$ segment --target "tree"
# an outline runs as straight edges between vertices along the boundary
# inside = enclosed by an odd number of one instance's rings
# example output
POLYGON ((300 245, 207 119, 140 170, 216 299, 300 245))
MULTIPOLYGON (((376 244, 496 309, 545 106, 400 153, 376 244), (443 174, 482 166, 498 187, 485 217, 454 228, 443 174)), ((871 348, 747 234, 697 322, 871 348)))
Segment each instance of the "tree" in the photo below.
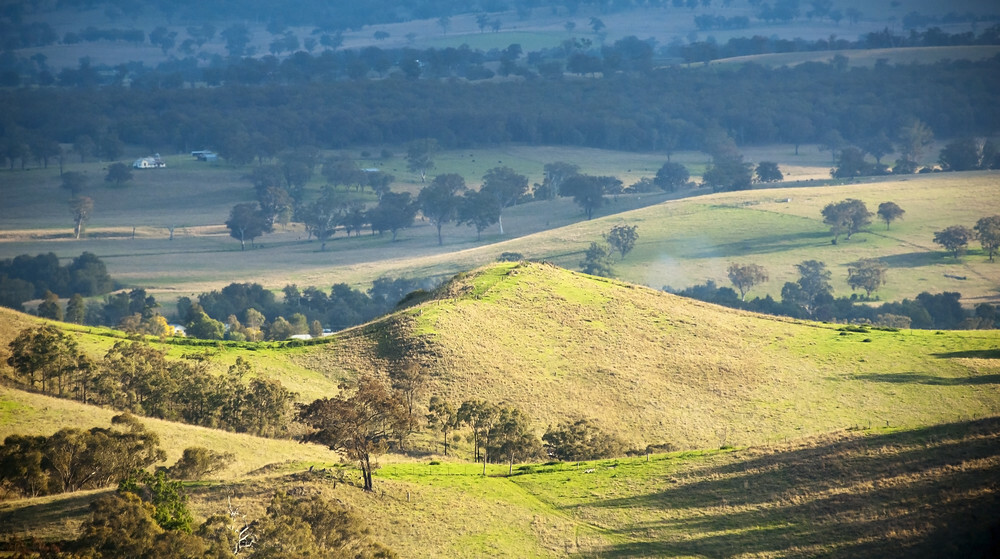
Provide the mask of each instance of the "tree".
POLYGON ((118 162, 109 165, 105 181, 112 183, 119 187, 124 183, 132 180, 133 174, 129 166, 124 163, 118 162))
POLYGON ((67 171, 62 174, 61 179, 61 187, 69 191, 73 197, 77 197, 87 185, 89 179, 87 175, 83 173, 75 171, 67 171))
POLYGON ((267 225, 267 221, 263 213, 259 208, 257 203, 241 203, 234 206, 231 210, 229 219, 225 223, 230 232, 230 236, 241 241, 241 250, 245 250, 245 243, 248 239, 253 246, 253 240, 268 231, 267 225))
POLYGON ((65 320, 68 322, 78 324, 83 324, 86 316, 86 303, 83 297, 79 293, 75 293, 67 303, 65 315, 65 320))
POLYGON ((740 291, 741 300, 745 301, 745 297, 748 291, 753 287, 769 280, 768 275, 765 269, 761 266, 757 264, 747 264, 743 265, 731 263, 728 268, 728 276, 733 285, 740 291))
POLYGON ((835 178, 846 178, 862 176, 880 175, 885 174, 886 168, 882 165, 870 162, 865 159, 865 155, 863 151, 855 147, 846 147, 841 151, 837 160, 836 167, 830 174, 835 178))
POLYGON ((949 142, 940 152, 939 157, 939 161, 945 171, 964 171, 975 170, 981 168, 983 159, 982 152, 982 146, 975 138, 964 138, 949 142))
MULTIPOLYGON (((558 195, 569 195, 562 193, 562 185, 565 180, 579 173, 579 166, 563 162, 552 162, 544 165, 544 178, 541 191, 545 193, 544 199, 553 199, 558 195)), ((536 199, 539 194, 536 189, 536 199)))
POLYGON ((687 185, 690 178, 689 172, 685 166, 679 163, 668 162, 661 166, 653 180, 654 184, 663 190, 669 192, 674 192, 687 185))
POLYGON ((413 224, 417 210, 417 205, 413 203, 409 192, 390 192, 383 196, 376 207, 369 212, 369 220, 374 231, 382 232, 387 230, 392 233, 392 241, 396 241, 399 230, 409 227, 413 224))
POLYGON ((427 416, 428 426, 435 430, 441 431, 444 451, 444 455, 448 456, 448 436, 449 432, 457 428, 459 424, 457 412, 451 404, 439 396, 433 396, 430 401, 427 416))
POLYGON ((572 196, 575 202, 583 208, 589 221, 592 217, 594 210, 599 209, 604 203, 604 187, 600 177, 578 174, 565 179, 561 186, 560 192, 572 196))
POLYGON ((494 199, 490 194, 479 191, 469 190, 464 194, 459 207, 459 221, 477 228, 477 241, 481 239, 481 232, 498 221, 500 213, 494 199))
POLYGON ((788 282, 783 286, 781 295, 784 303, 802 306, 807 313, 814 315, 818 307, 832 300, 832 286, 830 282, 832 275, 823 262, 814 260, 808 260, 795 265, 800 275, 796 283, 788 282))
POLYGON ((425 181, 427 171, 434 168, 434 163, 433 159, 439 148, 436 140, 428 138, 415 140, 408 144, 406 157, 408 164, 408 170, 415 172, 419 172, 421 179, 421 183, 425 181))
POLYGON ((618 438, 603 431, 594 423, 585 419, 580 419, 574 422, 564 421, 554 428, 550 427, 542 437, 546 449, 551 456, 557 460, 572 461, 592 460, 623 455, 626 449, 626 444, 618 438))
POLYGON ((739 154, 713 156, 712 166, 704 173, 703 180, 704 184, 711 187, 714 192, 744 190, 750 189, 752 184, 752 164, 743 161, 743 156, 739 154))
POLYGON ((54 326, 45 325, 35 328, 22 330, 8 345, 10 354, 6 361, 13 369, 19 379, 33 389, 40 383, 42 392, 49 392, 49 382, 54 379, 57 383, 58 394, 62 394, 65 380, 71 380, 80 370, 85 357, 78 349, 75 339, 65 334, 54 326))
MULTIPOLYGON (((342 394, 334 398, 319 399, 300 408, 297 419, 314 430, 304 440, 327 445, 331 450, 344 452, 348 458, 357 461, 362 473, 364 491, 373 490, 372 474, 377 465, 375 458, 387 450, 390 442, 399 439, 409 427, 406 409, 400 397, 391 390, 384 380, 366 375, 359 378, 356 390, 349 397, 342 394)), ((350 387, 342 386, 341 390, 346 391, 350 387)))
POLYGON ((1000 215, 980 218, 977 222, 973 229, 974 229, 983 249, 987 252, 990 262, 994 262, 994 257, 1000 248, 1000 215))
POLYGON ((458 211, 461 200, 459 193, 466 190, 465 180, 460 175, 452 173, 436 176, 430 185, 421 190, 417 198, 417 204, 424 216, 428 218, 435 226, 437 230, 439 245, 443 245, 442 228, 444 224, 455 220, 458 215, 458 211))
POLYGON ((774 162, 762 161, 756 166, 755 174, 758 182, 767 183, 783 181, 784 177, 778 166, 778 164, 774 162))
POLYGON ((891 202, 884 202, 880 204, 876 212, 879 218, 886 223, 887 230, 889 230, 890 224, 891 222, 901 218, 905 211, 895 203, 890 201, 891 202))
POLYGON ((341 195, 336 192, 332 186, 325 186, 322 190, 319 198, 303 210, 300 216, 308 232, 321 242, 321 251, 325 251, 327 241, 335 234, 336 228, 341 219, 344 207, 341 195))
POLYGON ((621 254, 621 258, 623 261, 625 257, 634 247, 638 238, 637 225, 630 226, 626 225, 617 225, 612 228, 604 237, 610 246, 621 254))
POLYGON ((841 233, 845 233, 848 240, 855 233, 861 230, 861 228, 871 223, 871 215, 863 201, 852 199, 847 199, 842 201, 826 205, 821 212, 825 223, 831 226, 831 231, 834 236, 833 241, 835 245, 841 233))
POLYGON ((489 169, 483 177, 483 182, 480 192, 486 193, 494 199, 497 210, 497 219, 500 234, 503 235, 502 213, 504 208, 514 204, 528 191, 528 181, 526 177, 517 173, 512 169, 506 166, 489 169))
POLYGON ((44 295, 43 300, 39 305, 37 309, 37 315, 40 317, 58 321, 63 321, 63 311, 60 305, 58 295, 47 290, 44 295))
POLYGON ((84 229, 84 227, 93 210, 94 203, 90 197, 82 196, 84 197, 73 198, 70 202, 70 209, 74 219, 74 235, 76 239, 79 239, 84 229))
POLYGON ((952 253, 956 259, 965 252, 967 246, 970 241, 976 238, 975 232, 964 226, 958 225, 954 225, 934 233, 933 241, 952 253))
POLYGON ((932 142, 934 137, 933 133, 929 126, 920 120, 915 120, 901 130, 898 136, 899 150, 904 159, 919 164, 924 148, 932 142))
POLYGON ((860 288, 865 290, 867 298, 871 298, 871 293, 886 283, 886 274, 887 268, 885 264, 877 259, 871 259, 870 258, 860 260, 856 263, 848 267, 848 285, 854 290, 860 288))
POLYGON ((482 458, 484 465, 484 475, 487 459, 486 450, 489 431, 499 414, 499 409, 494 405, 483 400, 466 400, 460 407, 457 413, 457 418, 460 424, 468 425, 471 429, 471 436, 474 447, 474 461, 480 461, 480 450, 484 451, 482 458))
MULTIPOLYGON (((515 460, 523 460, 539 455, 542 448, 537 438, 530 430, 530 421, 526 414, 517 407, 500 407, 497 419, 490 428, 488 438, 489 443, 488 453, 497 458, 504 458, 509 466, 508 475, 512 475, 512 467, 515 460)), ((484 459, 484 474, 486 461, 484 459)))
POLYGON ((605 244, 601 244, 593 241, 585 254, 584 260, 580 263, 582 272, 589 274, 606 277, 614 277, 611 247, 605 244))

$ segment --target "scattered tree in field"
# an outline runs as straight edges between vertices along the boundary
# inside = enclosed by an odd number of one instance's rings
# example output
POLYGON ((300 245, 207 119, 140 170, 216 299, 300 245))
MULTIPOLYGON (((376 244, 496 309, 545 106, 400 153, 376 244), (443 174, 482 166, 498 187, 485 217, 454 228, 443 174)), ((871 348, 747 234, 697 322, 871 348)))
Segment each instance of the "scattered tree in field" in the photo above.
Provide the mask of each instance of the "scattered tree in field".
POLYGON ((65 314, 64 318, 66 322, 77 324, 83 324, 86 316, 86 303, 83 297, 79 293, 75 293, 67 303, 65 314))
POLYGON ((889 230, 891 222, 897 219, 901 219, 905 211, 895 203, 890 201, 891 202, 884 202, 880 204, 876 212, 879 218, 886 223, 887 230, 889 230))
POLYGON ((443 245, 442 226, 446 223, 454 221, 458 215, 458 211, 461 200, 459 193, 466 191, 465 181, 460 175, 451 173, 436 176, 430 185, 421 190, 417 198, 417 204, 424 216, 428 218, 435 226, 437 230, 439 245, 443 245))
POLYGON ((124 163, 118 162, 109 165, 107 174, 105 178, 105 182, 113 183, 119 187, 124 183, 131 181, 133 177, 133 174, 129 166, 124 163))
POLYGON ((232 208, 229 219, 225 223, 230 232, 230 236, 241 242, 241 250, 245 250, 245 243, 249 240, 252 246, 254 239, 269 231, 266 218, 256 203, 239 203, 232 208))
POLYGON ((887 172, 886 166, 866 160, 865 154, 861 149, 854 147, 847 147, 842 149, 837 159, 836 166, 830 174, 835 178, 846 178, 864 176, 882 175, 887 172))
POLYGON ((221 453, 202 447, 189 447, 184 449, 182 456, 169 470, 170 476, 176 479, 199 480, 204 478, 211 473, 219 471, 229 465, 234 460, 235 455, 231 453, 221 453))
POLYGON ((564 180, 560 188, 560 193, 573 197, 574 201, 584 210, 587 216, 588 220, 592 218, 593 212, 604 204, 604 186, 601 177, 580 174, 576 174, 564 180))
POLYGON ((784 178, 783 174, 780 170, 778 164, 774 162, 762 161, 757 166, 755 172, 756 180, 762 183, 781 182, 784 178))
POLYGON ((832 301, 833 288, 830 282, 832 275, 823 262, 815 260, 808 260, 796 265, 800 278, 795 282, 786 282, 782 289, 781 295, 783 302, 800 306, 811 315, 815 315, 818 308, 832 301))
POLYGON ((669 192, 674 192, 686 186, 690 178, 689 172, 685 166, 679 163, 668 162, 661 166, 653 180, 654 184, 663 190, 669 192))
POLYGON ((742 154, 722 154, 713 158, 712 164, 703 177, 703 183, 712 188, 714 192, 745 190, 750 189, 752 185, 753 169, 752 164, 744 161, 742 154))
POLYGON ((496 167, 487 171, 483 178, 483 182, 480 192, 485 193, 493 198, 497 209, 497 219, 500 234, 503 235, 502 213, 503 209, 516 203, 528 191, 528 181, 526 177, 517 173, 509 167, 496 167))
POLYGON ((613 277, 614 273, 613 266, 612 248, 606 244, 592 242, 585 253, 585 257, 581 264, 581 271, 588 274, 606 277, 613 277))
MULTIPOLYGON (((536 457, 541 454, 541 445, 535 435, 531 432, 529 419, 525 413, 518 408, 510 406, 500 408, 498 416, 492 426, 488 437, 489 455, 494 457, 495 462, 504 459, 508 464, 508 475, 512 474, 512 466, 515 461, 521 461, 536 457)), ((484 475, 485 473, 485 459, 484 461, 484 475)))
POLYGON ((634 247, 638 238, 637 225, 630 226, 626 225, 617 225, 612 228, 604 237, 607 243, 614 249, 620 253, 622 261, 625 257, 634 247))
POLYGON ((592 460, 623 455, 627 449, 625 443, 618 438, 605 432, 594 423, 583 418, 574 422, 564 421, 554 428, 550 427, 542 437, 546 449, 550 455, 559 460, 570 461, 592 460))
POLYGON ((459 424, 458 413, 450 403, 438 396, 433 396, 430 401, 428 409, 427 419, 428 425, 431 429, 441 432, 443 445, 444 455, 448 456, 448 436, 450 432, 457 428, 459 424))
POLYGON ((1000 248, 1000 214, 979 219, 973 229, 974 229, 983 249, 987 252, 990 262, 994 262, 994 257, 1000 248))
POLYGON ((743 265, 731 263, 728 268, 728 276, 733 285, 740 291, 741 300, 745 300, 746 295, 752 287, 768 281, 768 275, 766 271, 762 266, 755 264, 747 264, 743 265))
POLYGON ((325 186, 322 191, 320 197, 302 211, 301 218, 308 232, 321 242, 321 251, 325 251, 327 241, 335 234, 336 228, 342 217, 344 205, 341 196, 331 186, 325 186))
POLYGON ((458 208, 458 217, 461 222, 476 228, 476 241, 480 240, 486 228, 500 220, 500 211, 490 193, 477 190, 468 190, 462 198, 462 202, 458 208))
POLYGON ((74 198, 79 195, 87 185, 88 181, 88 177, 83 173, 75 171, 67 171, 62 174, 61 179, 61 187, 69 191, 74 198))
POLYGON ((485 466, 487 459, 485 452, 488 445, 488 433, 499 414, 499 409, 494 405, 483 400, 466 400, 460 407, 457 413, 457 417, 460 424, 468 425, 471 429, 471 437, 474 447, 474 461, 479 461, 481 451, 483 451, 482 459, 485 466))
POLYGON ((886 283, 886 276, 887 268, 885 264, 877 259, 866 258, 859 261, 848 268, 848 285, 854 290, 859 288, 864 289, 868 298, 870 298, 872 293, 886 283))
POLYGON ((822 213, 825 223, 829 224, 834 237, 833 241, 835 245, 840 234, 845 234, 848 240, 865 226, 871 223, 871 215, 863 201, 852 199, 847 199, 842 201, 829 204, 823 208, 822 213))
POLYGON ((398 233, 401 229, 409 227, 413 224, 417 210, 417 205, 413 203, 409 192, 389 192, 383 196, 376 207, 369 211, 369 220, 374 232, 390 231, 392 235, 392 241, 396 241, 398 233))
POLYGON ((344 452, 347 457, 358 462, 363 478, 363 489, 368 492, 373 490, 372 473, 377 467, 376 457, 387 450, 391 441, 398 440, 408 427, 406 408, 402 400, 383 380, 370 376, 362 376, 354 393, 349 396, 342 394, 334 398, 322 398, 302 407, 298 414, 298 420, 313 429, 305 440, 327 445, 331 450, 344 452))
MULTIPOLYGON (((39 388, 44 392, 51 391, 50 384, 55 383, 57 393, 62 394, 65 388, 77 383, 80 370, 89 367, 89 361, 78 348, 75 339, 50 324, 23 330, 8 344, 10 354, 6 361, 20 379, 32 389, 39 388)), ((81 388, 84 395, 86 389, 84 384, 81 388)))
POLYGON ((563 162, 552 162, 544 165, 544 180, 540 188, 535 191, 536 198, 553 199, 558 195, 567 195, 562 193, 562 185, 565 180, 579 173, 579 166, 563 162))
POLYGON ((940 152, 939 161, 945 171, 968 171, 982 168, 983 158, 983 144, 974 138, 963 138, 949 142, 940 152))
POLYGON ((39 317, 46 318, 51 320, 62 321, 63 319, 63 311, 60 305, 58 295, 47 290, 42 301, 39 305, 36 312, 39 317))
POLYGON ((958 225, 950 226, 941 231, 935 231, 933 241, 940 245, 953 254, 956 259, 965 252, 969 243, 976 238, 975 232, 964 226, 958 225))
POLYGON ((74 219, 74 238, 79 239, 83 232, 85 225, 89 218, 93 210, 94 205, 93 200, 89 197, 83 197, 73 198, 70 202, 70 209, 74 219))
POLYGON ((419 172, 421 179, 421 183, 425 181, 427 171, 434 168, 434 163, 433 159, 439 149, 437 141, 433 139, 425 138, 427 139, 414 140, 408 144, 406 157, 408 164, 408 169, 413 172, 419 172))

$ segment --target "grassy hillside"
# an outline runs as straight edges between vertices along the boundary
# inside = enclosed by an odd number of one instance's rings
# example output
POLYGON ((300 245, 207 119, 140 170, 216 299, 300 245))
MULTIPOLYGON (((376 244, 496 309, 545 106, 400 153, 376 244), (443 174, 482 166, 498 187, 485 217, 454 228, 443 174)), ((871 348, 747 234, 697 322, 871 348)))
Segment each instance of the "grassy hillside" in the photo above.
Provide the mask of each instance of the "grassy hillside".
MULTIPOLYGON (((247 355, 292 378, 303 370, 324 383, 403 361, 417 362, 432 376, 421 402, 438 393, 456 402, 473 397, 517 404, 530 414, 536 433, 565 418, 586 417, 637 445, 668 442, 686 450, 666 455, 582 463, 523 466, 509 479, 504 466, 493 466, 485 479, 462 443, 450 459, 440 459, 430 438, 416 437, 409 456, 384 456, 374 495, 361 492, 353 469, 336 466, 337 456, 319 447, 243 436, 147 419, 142 421, 159 433, 171 463, 185 447, 198 445, 237 454, 236 462, 210 482, 189 485, 198 518, 223 511, 228 495, 249 515, 260 515, 274 490, 326 495, 365 515, 377 538, 407 557, 546 556, 869 556, 933 555, 932 550, 986 550, 1000 482, 1000 421, 980 419, 1000 415, 1000 332, 845 331, 836 325, 797 322, 725 309, 633 285, 579 274, 543 264, 502 264, 478 269, 455 278, 432 300, 373 323, 341 333, 330 344, 294 349, 265 344, 247 355), (307 471, 309 465, 344 473, 344 483, 307 471)), ((63 426, 106 425, 114 412, 5 388, 0 391, 0 434, 50 433, 63 426)), ((0 505, 0 534, 20 533, 50 538, 71 537, 98 492, 11 502, 0 505)), ((0 333, 5 340, 35 319, 6 311, 0 333)), ((95 354, 115 338, 77 328, 74 334, 95 354)), ((211 362, 220 368, 236 349, 212 355, 211 362)))
POLYGON ((529 411, 540 429, 566 418, 588 417, 639 445, 668 442, 687 448, 758 444, 853 427, 913 427, 1000 413, 997 354, 1000 332, 845 331, 837 325, 798 322, 732 311, 632 285, 574 273, 544 264, 493 265, 460 277, 444 288, 448 296, 366 326, 341 333, 338 345, 301 354, 295 360, 303 366, 333 377, 386 366, 397 360, 416 360, 433 378, 428 394, 443 394, 456 402, 474 397, 515 403, 529 411))

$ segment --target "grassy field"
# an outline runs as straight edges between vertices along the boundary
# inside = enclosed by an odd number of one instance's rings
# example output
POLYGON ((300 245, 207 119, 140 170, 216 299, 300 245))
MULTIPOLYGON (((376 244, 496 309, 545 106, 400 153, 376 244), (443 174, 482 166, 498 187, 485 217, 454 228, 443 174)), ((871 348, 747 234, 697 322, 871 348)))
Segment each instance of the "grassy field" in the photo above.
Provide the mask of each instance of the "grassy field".
MULTIPOLYGON (((233 203, 252 200, 252 189, 243 176, 249 169, 204 165, 184 156, 167 157, 168 169, 137 172, 132 185, 119 189, 106 187, 100 164, 70 164, 67 169, 84 171, 93 178, 86 194, 95 198, 95 209, 85 239, 74 241, 57 169, 0 172, 6 204, 0 207, 0 258, 52 251, 65 260, 90 250, 106 262, 112 275, 126 286, 144 287, 170 308, 175 298, 215 289, 234 281, 257 282, 276 290, 289 283, 325 287, 342 281, 362 287, 379 276, 442 277, 489 262, 504 250, 576 268, 587 246, 616 223, 640 224, 640 245, 616 269, 621 278, 655 287, 681 288, 710 279, 725 285, 728 262, 752 258, 769 269, 771 280, 753 293, 778 295, 784 282, 795 278, 794 264, 807 259, 822 259, 833 272, 836 294, 847 294, 846 265, 862 257, 882 257, 890 267, 888 284, 877 294, 884 300, 895 300, 925 291, 960 291, 966 303, 997 300, 1000 276, 973 245, 969 255, 955 262, 932 243, 933 232, 953 224, 972 225, 979 217, 1000 213, 994 191, 997 173, 935 174, 883 179, 866 184, 829 185, 829 155, 805 145, 795 157, 791 145, 746 151, 750 161, 777 160, 796 187, 672 199, 664 194, 622 196, 610 201, 589 223, 577 205, 566 199, 515 206, 504 211, 505 237, 490 227, 479 242, 471 227, 444 227, 445 246, 437 247, 434 228, 421 219, 392 243, 387 237, 334 238, 325 253, 295 224, 260 238, 257 249, 242 253, 223 225, 233 203), (881 201, 894 200, 907 214, 888 231, 876 222, 869 231, 832 247, 820 216, 823 205, 849 197, 862 198, 873 211, 881 201), (168 240, 170 226, 176 227, 174 241, 168 240)), ((667 157, 661 154, 636 154, 585 149, 510 146, 506 148, 444 152, 438 158, 436 172, 460 172, 474 189, 487 169, 505 164, 541 183, 544 164, 559 160, 578 164, 584 173, 617 175, 626 185, 654 174, 667 157)), ((405 161, 398 156, 382 161, 363 159, 362 164, 377 166, 397 176, 393 189, 416 193, 422 187, 417 176, 405 170, 405 161)), ((701 153, 678 153, 674 157, 697 175, 708 160, 701 153)), ((309 187, 314 196, 322 181, 317 176, 309 187)))
POLYGON ((794 66, 807 62, 827 63, 836 55, 847 57, 849 67, 872 67, 879 61, 884 61, 889 64, 932 64, 938 62, 957 60, 981 60, 990 58, 1000 53, 1000 46, 990 45, 977 45, 973 46, 923 47, 834 51, 787 53, 745 56, 714 60, 708 64, 726 66, 736 64, 752 63, 770 67, 794 66))

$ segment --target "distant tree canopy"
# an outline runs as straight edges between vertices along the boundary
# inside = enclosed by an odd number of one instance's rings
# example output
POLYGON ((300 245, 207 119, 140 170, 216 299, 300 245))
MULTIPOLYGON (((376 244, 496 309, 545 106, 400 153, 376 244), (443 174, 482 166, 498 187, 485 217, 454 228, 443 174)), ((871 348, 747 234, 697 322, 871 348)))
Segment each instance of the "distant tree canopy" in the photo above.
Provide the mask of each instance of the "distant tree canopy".
MULTIPOLYGON (((640 72, 612 72, 599 79, 577 80, 544 79, 474 84, 429 78, 396 87, 395 80, 351 81, 347 73, 352 61, 365 60, 355 52, 234 60, 228 66, 193 70, 187 81, 212 83, 212 88, 116 88, 111 95, 99 88, 4 89, 0 101, 14 120, 4 128, 4 142, 17 148, 0 155, 11 164, 35 161, 34 151, 45 152, 34 137, 78 146, 80 155, 99 154, 106 159, 120 157, 121 143, 185 150, 191 145, 209 145, 234 164, 273 157, 285 149, 312 146, 333 150, 356 145, 417 143, 408 161, 416 172, 425 173, 433 159, 432 141, 442 148, 521 142, 532 145, 571 145, 626 150, 702 149, 719 129, 746 145, 781 142, 819 142, 829 133, 838 132, 837 150, 898 129, 900 123, 915 123, 900 134, 900 153, 909 161, 918 161, 931 127, 939 137, 988 135, 998 128, 1000 115, 987 93, 998 89, 999 62, 993 59, 959 64, 891 65, 840 72, 834 64, 809 63, 779 70, 752 66, 739 70, 663 68, 640 72), (183 126, 178 126, 177 112, 157 110, 165 106, 184 106, 183 126), (739 107, 749 98, 755 99, 752 122, 739 107), (52 119, 52 106, 74 118, 52 119), (840 86, 835 93, 822 84, 835 79, 840 86), (629 104, 615 102, 623 91, 629 91, 629 104), (275 98, 285 99, 280 107, 271 106, 275 98), (887 106, 880 98, 897 100, 887 106)), ((483 64, 483 53, 435 49, 420 60, 455 60, 454 67, 422 69, 429 76, 443 76, 483 64)), ((746 183, 724 181, 720 188, 746 183)))
POLYGON ((22 304, 29 300, 43 297, 47 291, 66 298, 79 294, 86 297, 107 293, 114 289, 114 282, 107 272, 105 264, 93 253, 85 252, 64 266, 60 265, 59 259, 54 253, 40 254, 36 256, 24 255, 0 261, 0 305, 23 311, 22 304))
POLYGON ((842 201, 828 204, 821 211, 825 223, 831 226, 831 231, 834 236, 833 241, 835 245, 841 234, 845 234, 848 241, 853 234, 859 232, 862 228, 871 223, 872 214, 867 208, 863 201, 855 199, 846 199, 842 201))

